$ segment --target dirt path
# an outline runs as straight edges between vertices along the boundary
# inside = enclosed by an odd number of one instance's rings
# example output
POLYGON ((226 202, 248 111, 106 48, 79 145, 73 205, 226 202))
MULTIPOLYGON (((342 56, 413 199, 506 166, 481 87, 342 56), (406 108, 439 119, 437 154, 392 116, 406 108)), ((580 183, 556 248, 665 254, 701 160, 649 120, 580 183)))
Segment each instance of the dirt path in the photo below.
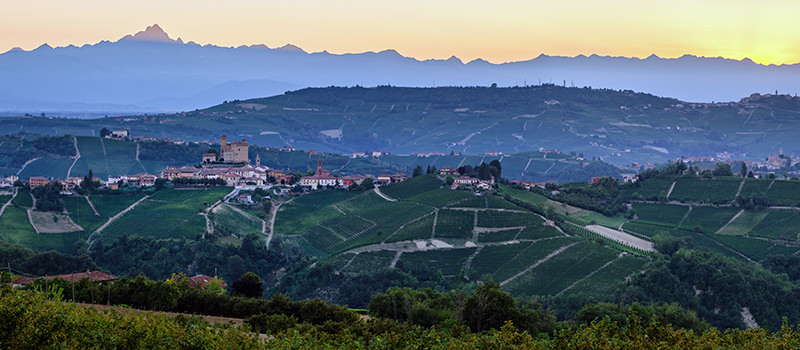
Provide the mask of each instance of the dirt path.
POLYGON ((431 238, 434 238, 435 236, 435 231, 438 218, 438 216, 439 210, 437 209, 434 210, 434 215, 432 229, 431 238))
POLYGON ((14 188, 13 194, 11 198, 1 207, 0 208, 0 216, 1 218, 7 206, 10 205, 14 198, 17 196, 18 192, 17 188, 14 188))
POLYGON ((674 181, 671 185, 666 195, 666 199, 669 200, 669 198, 674 189, 675 185, 676 185, 677 181, 674 181))
POLYGON ((374 189, 374 192, 384 199, 391 202, 396 202, 399 200, 390 197, 384 194, 380 191, 379 187, 376 186, 374 189))
POLYGON ((135 158, 137 162, 143 170, 145 172, 147 172, 147 170, 141 162, 140 159, 140 143, 136 143, 136 154, 135 158))
POLYGON ((483 248, 483 246, 479 246, 468 258, 464 266, 464 273, 463 277, 467 280, 469 280, 468 275, 468 271, 470 270, 473 259, 480 253, 483 248))
POLYGON ((618 257, 609 261, 602 266, 593 271, 589 274, 581 278, 570 285, 555 295, 555 297, 559 296, 579 283, 591 277, 611 264, 616 261, 621 257, 619 255, 618 257))
POLYGON ((501 282, 500 281, 500 286, 503 286, 533 269, 555 256, 561 253, 571 247, 581 242, 581 241, 577 242, 574 242, 561 247, 558 249, 552 252, 532 265, 524 269, 516 274, 501 282))
POLYGON ((520 175, 520 176, 524 176, 524 175, 533 159, 534 158, 529 158, 527 163, 523 170, 522 171, 520 175))
POLYGON ((744 213, 744 210, 741 210, 731 218, 728 222, 715 232, 713 233, 718 234, 719 234, 733 222, 741 215, 744 213))
POLYGON ((151 196, 147 195, 132 204, 131 205, 115 215, 111 217, 102 225, 98 228, 95 232, 101 233, 105 228, 115 221, 120 217, 126 213, 131 210, 137 205, 145 200, 151 196))
POLYGON ((106 166, 106 174, 110 174, 110 168, 108 164, 107 154, 104 142, 104 138, 100 138, 101 147, 103 152, 104 158, 104 162, 106 166))
POLYGON ((68 170, 66 177, 68 177, 67 178, 71 176, 71 172, 73 168, 77 162, 80 158, 81 157, 79 149, 77 142, 77 138, 73 135, 73 143, 75 148, 76 154, 76 155, 73 162, 68 170))
POLYGON ((100 216, 99 212, 96 209, 94 205, 91 201, 89 197, 86 195, 82 196, 85 198, 88 204, 91 208, 96 216, 100 216))
POLYGON ((633 247, 648 251, 654 252, 655 251, 653 242, 648 241, 620 231, 598 225, 589 225, 584 227, 586 229, 611 239, 633 247))
POLYGON ((30 224, 38 235, 40 232, 39 230, 34 223, 31 213, 32 209, 27 209, 26 211, 28 219, 30 224))
POLYGON ((395 268, 397 263, 399 260, 403 252, 404 251, 397 251, 397 252, 394 257, 390 264, 390 268, 395 268))
POLYGON ((689 206, 688 210, 687 211, 675 227, 678 227, 684 223, 692 211, 693 210, 693 206, 689 206))
MULTIPOLYGON (((742 190, 745 183, 745 179, 743 178, 735 195, 734 194, 734 198, 737 198, 740 194, 742 190)), ((746 175, 747 174, 743 175, 746 176, 746 175)))
POLYGON ((21 168, 16 174, 17 175, 18 175, 31 163, 42 158, 38 157, 37 157, 32 159, 31 159, 25 162, 21 168))
POLYGON ((483 208, 461 207, 447 207, 443 209, 448 209, 446 210, 466 211, 474 212, 485 211, 508 212, 511 213, 530 213, 530 212, 522 210, 509 209, 499 208, 483 208))
MULTIPOLYGON (((206 234, 212 235, 214 231, 213 223, 208 215, 214 208, 225 202, 226 203, 229 199, 238 194, 239 190, 234 188, 231 192, 224 196, 220 199, 207 208, 202 212, 198 214, 201 215, 205 218, 206 224, 206 230, 201 238, 205 240, 206 234)), ((248 216, 250 215, 241 211, 239 212, 243 213, 248 216)), ((237 207, 233 209, 238 209, 237 207)), ((233 206, 230 207, 233 208, 233 206)))

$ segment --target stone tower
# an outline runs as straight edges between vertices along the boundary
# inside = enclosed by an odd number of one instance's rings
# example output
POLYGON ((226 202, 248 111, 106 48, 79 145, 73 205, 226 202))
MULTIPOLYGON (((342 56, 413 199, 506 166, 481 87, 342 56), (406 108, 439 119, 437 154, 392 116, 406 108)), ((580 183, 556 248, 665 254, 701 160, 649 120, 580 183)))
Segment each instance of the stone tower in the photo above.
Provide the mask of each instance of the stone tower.
POLYGON ((259 167, 261 166, 261 162, 260 155, 257 153, 255 160, 255 167, 259 167))

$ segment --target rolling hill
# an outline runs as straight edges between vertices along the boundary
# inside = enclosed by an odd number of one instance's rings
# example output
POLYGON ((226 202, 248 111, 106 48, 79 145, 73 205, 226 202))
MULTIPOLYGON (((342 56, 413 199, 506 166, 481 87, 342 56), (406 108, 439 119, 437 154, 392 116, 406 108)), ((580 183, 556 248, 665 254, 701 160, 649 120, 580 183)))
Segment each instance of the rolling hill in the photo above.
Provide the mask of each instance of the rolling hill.
POLYGON ((741 159, 760 160, 783 149, 786 154, 800 154, 800 145, 792 133, 799 121, 800 99, 784 95, 755 95, 735 103, 713 104, 691 104, 672 99, 625 91, 543 85, 511 88, 468 87, 436 88, 362 87, 305 89, 266 98, 233 101, 202 110, 172 115, 141 116, 84 120, 32 117, 0 118, 0 129, 15 133, 22 131, 44 135, 93 135, 102 128, 126 128, 135 136, 171 137, 192 141, 215 141, 222 133, 232 139, 245 138, 252 144, 273 147, 292 146, 299 149, 338 153, 377 151, 404 154, 432 152, 483 155, 487 152, 517 153, 543 149, 557 149, 564 153, 572 152, 618 165, 660 163, 682 157, 709 156, 727 152, 741 159))

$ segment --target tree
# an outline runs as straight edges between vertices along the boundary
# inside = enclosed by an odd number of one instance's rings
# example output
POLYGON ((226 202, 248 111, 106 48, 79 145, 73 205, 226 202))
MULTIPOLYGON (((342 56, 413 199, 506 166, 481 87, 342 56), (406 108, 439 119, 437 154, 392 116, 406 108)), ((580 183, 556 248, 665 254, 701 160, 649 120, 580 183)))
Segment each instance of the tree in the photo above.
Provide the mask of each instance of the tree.
POLYGON ((251 272, 247 272, 240 278, 232 284, 232 296, 243 296, 249 298, 261 298, 263 294, 263 285, 260 277, 255 274, 251 272))
POLYGON ((742 177, 747 177, 748 175, 748 171, 747 166, 745 162, 742 162, 741 168, 741 172, 740 173, 742 177))
POLYGON ((712 172, 713 177, 714 176, 732 176, 732 170, 730 165, 726 163, 718 162, 715 167, 715 168, 712 172))
POLYGON ((111 134, 111 131, 108 129, 104 127, 100 130, 100 137, 104 137, 111 134))
POLYGON ((423 169, 422 169, 421 165, 419 165, 415 167, 412 174, 412 177, 417 177, 422 175, 422 173, 423 169))
POLYGON ((485 282, 479 286, 471 296, 467 298, 464 305, 463 316, 464 320, 473 332, 479 332, 491 329, 499 329, 506 321, 518 319, 519 313, 516 302, 512 296, 504 291, 500 290, 500 285, 494 282, 485 282))
POLYGON ((219 156, 219 151, 215 148, 211 147, 213 148, 209 148, 206 152, 207 153, 213 153, 217 156, 219 156))

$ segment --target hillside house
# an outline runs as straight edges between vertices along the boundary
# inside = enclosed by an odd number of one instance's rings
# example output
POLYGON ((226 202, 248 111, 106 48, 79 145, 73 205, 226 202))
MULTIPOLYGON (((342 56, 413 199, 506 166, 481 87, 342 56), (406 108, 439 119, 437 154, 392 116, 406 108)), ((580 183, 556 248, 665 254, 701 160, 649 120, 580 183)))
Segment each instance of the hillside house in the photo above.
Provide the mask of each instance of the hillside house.
POLYGON ((31 189, 32 189, 39 186, 45 186, 49 183, 49 179, 44 177, 38 176, 34 176, 29 178, 29 185, 31 189))
POLYGON ((339 177, 340 185, 344 187, 349 187, 352 185, 359 185, 363 182, 366 177, 361 175, 349 175, 347 176, 339 177))
POLYGON ((454 179, 454 186, 458 186, 463 185, 472 186, 476 184, 480 181, 478 178, 463 176, 454 179))
MULTIPOLYGON (((205 286, 217 277, 212 277, 205 275, 199 274, 195 276, 190 278, 189 279, 189 286, 193 288, 204 290, 207 287, 205 286)), ((216 279, 220 281, 220 287, 225 290, 228 286, 224 280, 216 279)))
POLYGON ((621 174, 623 183, 634 183, 638 181, 638 175, 636 174, 621 174))
POLYGON ((381 185, 383 185, 391 183, 391 175, 387 174, 382 174, 377 176, 376 182, 381 185))
POLYGON ((196 178, 196 176, 200 171, 200 169, 195 167, 186 167, 178 168, 174 167, 170 167, 162 170, 161 177, 167 179, 172 180, 176 178, 182 178, 187 179, 196 178))
POLYGON ((441 167, 439 170, 439 174, 444 175, 460 175, 458 170, 457 168, 445 167, 441 167))
POLYGON ((105 136, 108 138, 119 140, 124 140, 129 138, 130 136, 128 130, 122 129, 114 129, 116 130, 112 130, 110 134, 105 136))
POLYGON ((239 203, 249 205, 255 204, 254 203, 252 199, 252 195, 248 193, 245 193, 238 195, 236 198, 239 203))

